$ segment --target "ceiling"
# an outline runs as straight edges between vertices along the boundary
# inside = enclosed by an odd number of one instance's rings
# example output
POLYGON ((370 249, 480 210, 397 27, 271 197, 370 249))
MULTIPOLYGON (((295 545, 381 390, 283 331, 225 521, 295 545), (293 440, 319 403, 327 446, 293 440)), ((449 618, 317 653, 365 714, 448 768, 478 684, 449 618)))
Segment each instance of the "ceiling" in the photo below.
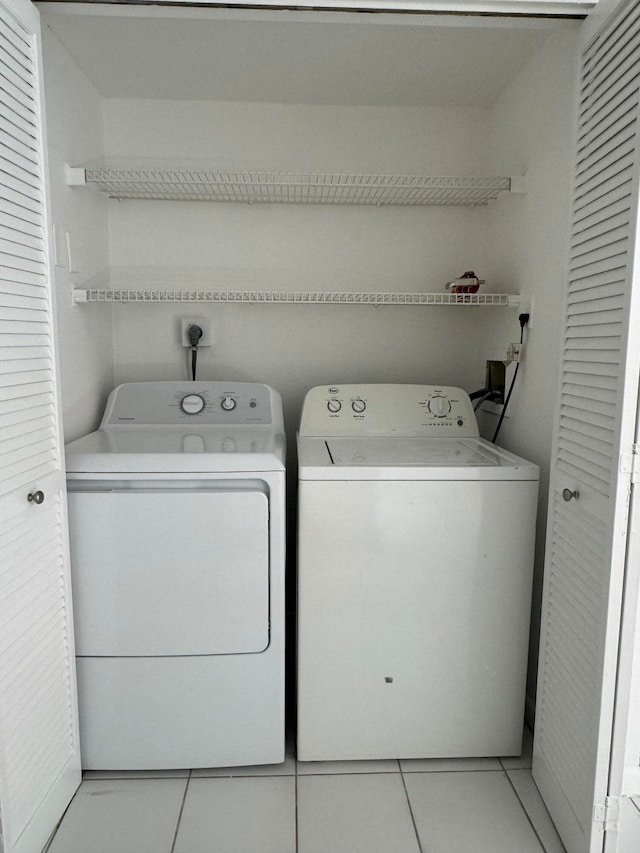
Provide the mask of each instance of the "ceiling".
POLYGON ((489 106, 549 35, 552 28, 576 26, 569 22, 478 18, 430 17, 302 12, 246 11, 184 8, 41 3, 40 14, 96 88, 105 98, 140 98, 326 104, 417 106, 489 106))

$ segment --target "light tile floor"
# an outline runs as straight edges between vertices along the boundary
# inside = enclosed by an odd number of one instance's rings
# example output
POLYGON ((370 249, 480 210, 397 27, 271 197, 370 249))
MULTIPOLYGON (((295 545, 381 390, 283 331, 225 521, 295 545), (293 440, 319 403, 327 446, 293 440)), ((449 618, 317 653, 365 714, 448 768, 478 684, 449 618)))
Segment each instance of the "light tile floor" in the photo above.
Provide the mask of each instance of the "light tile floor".
POLYGON ((298 762, 290 749, 284 764, 276 766, 149 773, 85 772, 84 780, 49 846, 48 853, 565 853, 531 776, 531 738, 527 736, 524 756, 515 759, 419 760, 357 762, 298 762))

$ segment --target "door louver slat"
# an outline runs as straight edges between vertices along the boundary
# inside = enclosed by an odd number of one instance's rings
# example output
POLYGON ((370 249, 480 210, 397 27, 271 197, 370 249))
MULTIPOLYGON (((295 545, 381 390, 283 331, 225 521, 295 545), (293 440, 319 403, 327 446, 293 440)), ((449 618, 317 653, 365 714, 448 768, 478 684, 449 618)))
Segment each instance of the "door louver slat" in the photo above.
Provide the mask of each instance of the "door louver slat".
POLYGON ((25 208, 35 214, 40 214, 41 210, 40 199, 38 190, 7 170, 0 172, 0 190, 3 198, 5 197, 12 203, 20 207, 25 208))
POLYGON ((619 300, 624 291, 624 282, 619 280, 616 270, 610 270, 605 273, 594 276, 586 276, 574 283, 572 292, 569 296, 568 301, 572 311, 581 311, 588 313, 590 306, 595 304, 600 310, 615 311, 619 308, 619 300))
POLYGON ((23 153, 23 156, 28 157, 37 164, 37 140, 33 135, 33 129, 18 115, 14 115, 9 111, 5 110, 5 115, 0 118, 0 138, 4 144, 8 146, 15 145, 17 149, 23 153))
POLYGON ((588 203, 582 204, 576 203, 575 209, 574 224, 579 224, 591 216, 609 208, 617 205, 630 207, 633 185, 631 175, 628 181, 623 182, 620 186, 610 188, 603 192, 602 195, 588 203))
POLYGON ((599 223, 598 226, 586 229, 577 235, 571 245, 571 249, 578 255, 583 248, 590 247, 601 247, 612 243, 624 236, 625 221, 625 215, 620 215, 615 222, 617 217, 611 218, 607 223, 599 223))
POLYGON ((573 235, 581 235, 583 231, 587 229, 608 221, 612 218, 616 217, 620 214, 629 216, 632 201, 628 195, 609 204, 599 207, 590 213, 578 216, 574 216, 573 225, 573 235))
POLYGON ((588 95, 581 103, 581 115, 585 122, 589 122, 591 130, 597 128, 620 107, 634 90, 634 86, 637 62, 640 55, 640 50, 636 48, 628 54, 622 54, 623 58, 617 62, 613 61, 605 65, 608 76, 607 81, 599 85, 597 81, 590 90, 588 95))
POLYGON ((602 117, 598 123, 583 140, 582 146, 579 150, 577 174, 583 179, 593 170, 598 171, 595 165, 615 141, 620 142, 623 136, 629 138, 634 131, 637 121, 633 107, 633 99, 631 98, 625 101, 602 117))
POLYGON ((19 98, 14 96, 19 94, 4 77, 0 74, 0 90, 4 103, 4 108, 1 123, 8 131, 12 128, 20 132, 30 139, 37 145, 37 129, 35 125, 35 117, 32 112, 26 111, 20 102, 19 98))
POLYGON ((590 423, 584 418, 577 419, 568 414, 562 416, 561 429, 567 431, 569 435, 576 434, 603 442, 603 446, 612 443, 614 432, 610 423, 608 427, 597 423, 590 423))
POLYGON ((29 288, 39 288, 40 296, 43 292, 47 294, 46 280, 41 272, 32 273, 27 271, 18 270, 6 265, 6 258, 5 265, 0 264, 0 287, 2 292, 7 293, 24 292, 27 295, 33 295, 34 291, 29 288), (22 292, 22 288, 27 286, 22 292))
POLYGON ((598 392, 604 391, 615 396, 616 390, 610 381, 609 377, 589 372, 587 373, 581 373, 577 371, 568 370, 565 372, 563 384, 570 388, 574 385, 582 387, 584 396, 584 388, 592 389, 598 392))
POLYGON ((574 330, 578 330, 591 324, 599 322, 608 327, 620 329, 624 321, 624 317, 620 308, 616 307, 611 310, 602 310, 602 300, 593 300, 583 303, 578 303, 581 309, 568 321, 568 327, 574 330))
MULTIPOLYGON (((618 69, 617 83, 620 87, 613 95, 608 87, 604 87, 600 96, 595 89, 589 97, 588 102, 582 104, 583 110, 582 114, 584 119, 589 119, 595 125, 599 125, 606 121, 632 97, 637 85, 635 74, 636 57, 630 57, 625 60, 624 66, 618 69)), ((577 174, 581 174, 585 164, 582 157, 579 156, 577 174)), ((628 138, 624 134, 620 134, 619 143, 624 145, 628 138)))
POLYGON ((43 236, 41 224, 28 215, 28 211, 18 209, 5 203, 3 206, 3 210, 0 214, 0 226, 8 230, 16 231, 16 225, 18 225, 20 230, 25 234, 42 240, 43 236))
POLYGON ((11 41, 2 35, 0 35, 0 67, 2 75, 14 83, 14 84, 28 101, 32 100, 34 95, 34 81, 24 57, 17 48, 18 43, 11 41))
POLYGON ((621 107, 599 123, 598 127, 592 128, 589 133, 583 138, 581 146, 578 150, 578 169, 589 158, 599 159, 605 149, 616 140, 620 140, 623 136, 628 137, 631 132, 636 132, 637 118, 634 111, 627 106, 621 104, 621 107))
POLYGON ((612 73, 612 64, 614 69, 624 62, 626 57, 633 54, 637 46, 636 38, 640 15, 637 8, 630 8, 627 13, 620 21, 598 40, 598 48, 585 63, 583 76, 586 83, 592 82, 590 90, 586 84, 584 89, 588 95, 602 80, 601 86, 605 86, 608 80, 612 79, 611 91, 615 92, 619 85, 612 73))

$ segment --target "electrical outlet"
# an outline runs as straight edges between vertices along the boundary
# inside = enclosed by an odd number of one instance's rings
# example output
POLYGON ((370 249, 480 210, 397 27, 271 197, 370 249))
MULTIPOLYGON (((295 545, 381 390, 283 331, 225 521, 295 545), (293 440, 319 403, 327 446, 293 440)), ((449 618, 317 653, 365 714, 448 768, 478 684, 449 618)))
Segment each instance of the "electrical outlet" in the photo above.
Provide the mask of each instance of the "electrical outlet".
POLYGON ((511 362, 520 362, 522 358, 522 350, 523 348, 521 342, 517 342, 513 343, 510 343, 507 349, 507 359, 511 362))
POLYGON ((181 318, 181 344, 185 347, 190 347, 191 345, 188 334, 190 326, 195 325, 199 326, 202 330, 203 334, 198 343, 198 348, 212 346, 211 325, 209 318, 198 316, 181 318))

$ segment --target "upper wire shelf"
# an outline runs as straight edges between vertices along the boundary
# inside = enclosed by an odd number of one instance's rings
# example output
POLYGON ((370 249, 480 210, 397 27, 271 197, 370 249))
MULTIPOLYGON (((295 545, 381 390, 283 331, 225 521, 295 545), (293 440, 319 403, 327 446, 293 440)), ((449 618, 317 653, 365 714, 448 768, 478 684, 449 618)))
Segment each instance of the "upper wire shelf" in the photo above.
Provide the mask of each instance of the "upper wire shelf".
POLYGON ((263 171, 100 167, 83 168, 67 167, 67 181, 69 185, 92 185, 116 199, 152 199, 214 201, 218 202, 425 206, 430 205, 484 205, 505 192, 522 192, 518 178, 505 177, 463 177, 313 173, 290 171, 269 172, 263 171))
POLYGON ((73 294, 73 303, 157 303, 164 304, 189 303, 297 304, 386 305, 416 305, 449 306, 453 305, 518 307, 520 299, 519 295, 505 294, 400 293, 364 292, 295 291, 221 290, 168 290, 146 289, 139 290, 121 289, 98 289, 74 289, 73 294))

